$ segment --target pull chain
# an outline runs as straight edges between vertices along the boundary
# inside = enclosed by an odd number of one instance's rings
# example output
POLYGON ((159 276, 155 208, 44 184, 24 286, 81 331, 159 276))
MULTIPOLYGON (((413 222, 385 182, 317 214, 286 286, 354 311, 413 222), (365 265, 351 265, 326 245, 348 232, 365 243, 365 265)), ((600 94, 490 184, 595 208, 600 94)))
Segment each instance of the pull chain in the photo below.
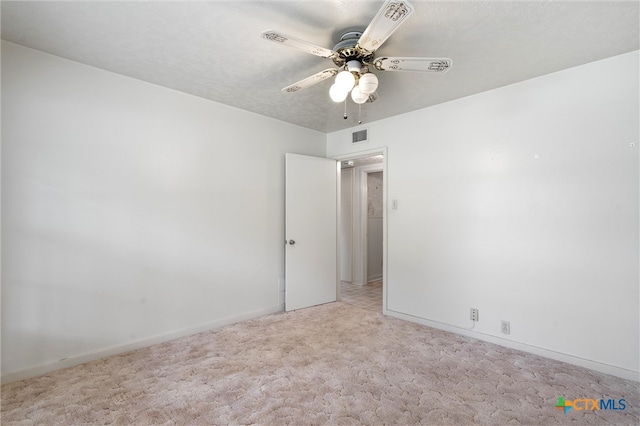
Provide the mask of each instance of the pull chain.
POLYGON ((348 118, 347 113, 347 101, 345 97, 344 106, 344 114, 343 118, 346 120, 348 118))
POLYGON ((358 124, 362 124, 361 115, 361 104, 358 104, 359 111, 358 114, 358 124))

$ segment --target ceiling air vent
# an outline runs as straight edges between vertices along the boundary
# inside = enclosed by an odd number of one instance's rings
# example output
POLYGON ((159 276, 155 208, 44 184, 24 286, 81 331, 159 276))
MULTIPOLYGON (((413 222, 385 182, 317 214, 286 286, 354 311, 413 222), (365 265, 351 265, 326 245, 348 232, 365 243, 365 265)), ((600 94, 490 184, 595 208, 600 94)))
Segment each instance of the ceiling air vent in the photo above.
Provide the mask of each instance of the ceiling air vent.
POLYGON ((356 131, 352 133, 352 143, 356 143, 367 142, 368 140, 368 134, 367 129, 363 129, 363 130, 356 131))

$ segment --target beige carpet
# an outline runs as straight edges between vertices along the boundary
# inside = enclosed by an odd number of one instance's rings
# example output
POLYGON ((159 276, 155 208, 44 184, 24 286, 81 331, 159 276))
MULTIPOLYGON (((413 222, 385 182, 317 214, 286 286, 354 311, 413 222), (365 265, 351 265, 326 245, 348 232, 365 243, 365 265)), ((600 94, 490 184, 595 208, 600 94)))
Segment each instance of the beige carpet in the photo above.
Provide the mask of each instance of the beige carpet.
POLYGON ((386 424, 393 425, 428 424, 639 424, 640 404, 638 383, 625 380, 521 352, 383 316, 378 313, 339 302, 285 314, 276 314, 60 371, 44 376, 2 386, 2 424, 181 424, 386 424), (576 398, 609 398, 626 400, 626 410, 570 411, 565 414, 554 407, 561 395, 568 400, 576 398))

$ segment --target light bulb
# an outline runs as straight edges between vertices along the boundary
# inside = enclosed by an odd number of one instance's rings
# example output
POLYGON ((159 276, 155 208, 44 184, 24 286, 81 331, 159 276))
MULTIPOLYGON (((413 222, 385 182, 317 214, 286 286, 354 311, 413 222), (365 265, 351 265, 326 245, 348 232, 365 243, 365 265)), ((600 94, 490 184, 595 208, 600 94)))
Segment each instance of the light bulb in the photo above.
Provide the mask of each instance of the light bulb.
POLYGON ((335 84, 339 86, 344 89, 348 93, 352 89, 355 83, 355 79, 354 75, 350 72, 345 70, 338 73, 335 80, 335 84))
POLYGON ((345 90, 336 83, 330 87, 329 94, 333 102, 341 102, 345 100, 348 94, 348 90, 345 90))
POLYGON ((375 92, 378 86, 378 79, 376 75, 371 73, 366 73, 361 76, 358 84, 362 93, 370 94, 375 92))
POLYGON ((365 103, 368 99, 370 95, 361 92, 361 90, 359 86, 357 86, 352 89, 351 94, 352 100, 357 104, 361 104, 365 103))

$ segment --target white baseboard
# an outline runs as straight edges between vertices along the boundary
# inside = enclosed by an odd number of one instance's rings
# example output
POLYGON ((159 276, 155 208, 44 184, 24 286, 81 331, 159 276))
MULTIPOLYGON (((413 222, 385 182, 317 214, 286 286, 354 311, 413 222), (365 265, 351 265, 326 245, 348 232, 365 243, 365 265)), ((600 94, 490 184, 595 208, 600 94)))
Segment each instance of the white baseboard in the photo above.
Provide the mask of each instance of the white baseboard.
POLYGON ((383 278, 383 274, 381 273, 382 274, 377 274, 372 276, 368 278, 368 282, 366 283, 369 283, 381 280, 383 278))
MULTIPOLYGON (((142 339, 122 345, 118 345, 52 362, 26 369, 3 374, 0 380, 4 383, 8 383, 42 375, 50 372, 138 349, 214 329, 266 315, 283 311, 285 306, 281 305, 230 317, 142 339)), ((383 313, 389 316, 470 337, 518 350, 583 367, 629 380, 640 381, 640 372, 626 369, 542 348, 460 328, 445 324, 385 309, 383 313)))
POLYGON ((631 370, 602 363, 527 344, 513 341, 475 331, 464 329, 435 321, 413 316, 390 310, 384 309, 383 314, 392 317, 450 332, 485 341, 513 349, 568 363, 625 379, 640 382, 640 372, 631 370))
POLYGON ((70 357, 36 366, 22 370, 2 374, 0 380, 3 384, 38 376, 57 370, 82 364, 104 358, 110 356, 132 351, 138 349, 199 333, 270 314, 284 311, 284 306, 280 305, 217 320, 189 327, 179 330, 161 334, 137 340, 126 344, 114 346, 70 357))

